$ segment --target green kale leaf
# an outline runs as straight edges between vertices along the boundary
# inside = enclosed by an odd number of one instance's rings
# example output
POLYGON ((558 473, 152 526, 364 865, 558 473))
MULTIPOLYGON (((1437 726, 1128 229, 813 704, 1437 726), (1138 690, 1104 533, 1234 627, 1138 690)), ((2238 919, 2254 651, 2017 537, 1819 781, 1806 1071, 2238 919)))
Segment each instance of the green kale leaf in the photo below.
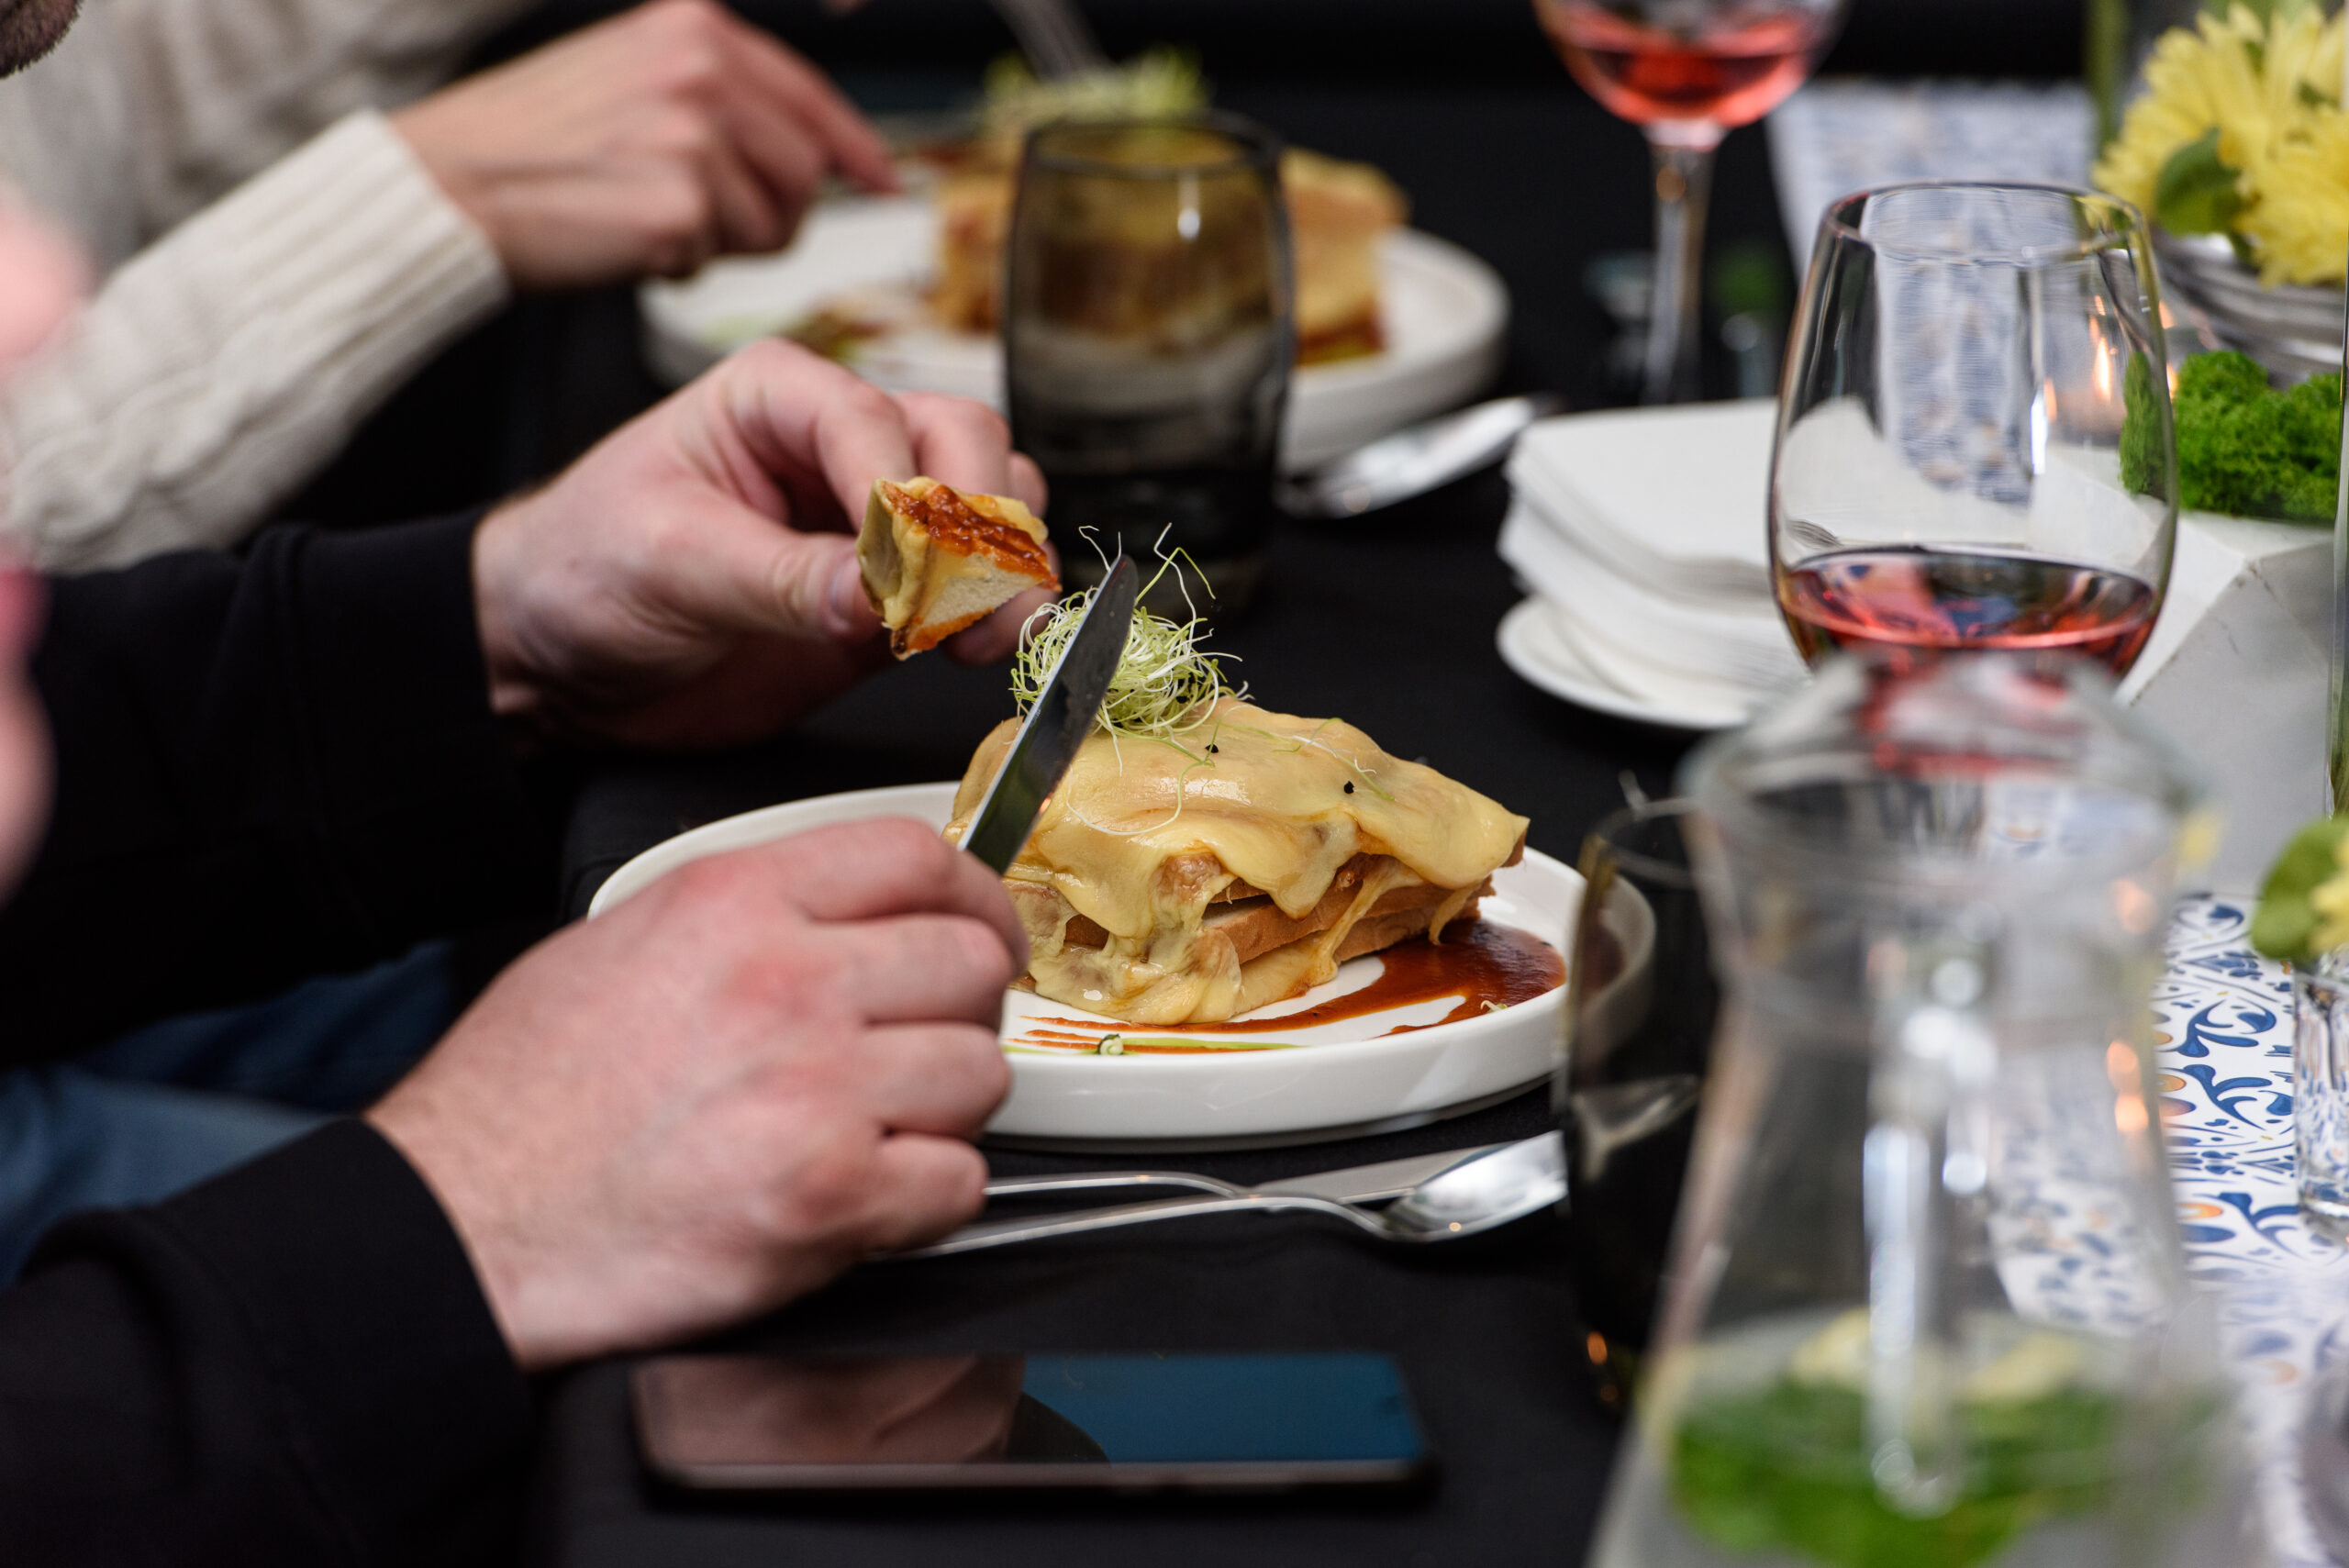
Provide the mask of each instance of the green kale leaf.
POLYGON ((2172 233, 2186 235, 2226 232, 2244 204, 2238 186, 2238 173, 2221 160, 2218 150, 2220 132, 2215 127, 2203 137, 2176 150, 2157 174, 2154 191, 2154 217, 2172 233))

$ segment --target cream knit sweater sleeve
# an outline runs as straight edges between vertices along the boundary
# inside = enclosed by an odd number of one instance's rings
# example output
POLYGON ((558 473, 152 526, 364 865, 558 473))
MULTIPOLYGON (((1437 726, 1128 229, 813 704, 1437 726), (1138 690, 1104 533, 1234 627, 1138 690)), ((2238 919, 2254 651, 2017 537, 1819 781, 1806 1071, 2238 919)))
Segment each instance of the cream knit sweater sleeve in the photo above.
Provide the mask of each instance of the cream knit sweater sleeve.
POLYGON ((79 570, 127 562, 164 550, 232 543, 331 457, 353 426, 444 343, 494 309, 506 295, 504 273, 486 239, 450 201, 381 116, 364 109, 351 115, 139 252, 112 275, 65 337, 0 394, 0 471, 8 474, 8 528, 45 569, 79 570))
MULTIPOLYGON (((103 69, 133 112, 125 117, 108 151, 119 178, 137 200, 146 239, 162 231, 355 109, 397 107, 441 84, 474 44, 533 0, 83 0, 82 17, 67 44, 86 56, 104 55, 103 69)), ((28 74, 36 78, 50 67, 44 61, 28 74)))

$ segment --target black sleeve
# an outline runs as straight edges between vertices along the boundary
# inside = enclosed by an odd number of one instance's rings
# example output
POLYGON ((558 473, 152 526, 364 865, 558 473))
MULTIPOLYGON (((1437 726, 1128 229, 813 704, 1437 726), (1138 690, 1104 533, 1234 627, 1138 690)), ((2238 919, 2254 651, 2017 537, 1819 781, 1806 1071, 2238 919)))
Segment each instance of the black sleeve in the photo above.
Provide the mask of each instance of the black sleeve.
POLYGON ((0 917, 0 1065, 62 1056, 154 1017, 259 998, 308 975, 364 967, 431 935, 534 911, 553 895, 552 834, 536 815, 487 699, 471 590, 471 516, 348 535, 284 528, 262 535, 245 558, 192 552, 51 584, 48 626, 32 667, 53 728, 57 759, 55 810, 39 858, 0 917))
POLYGON ((441 1560, 451 1526, 477 1514, 484 1488, 510 1473, 531 1433, 531 1397, 496 1329, 462 1246, 424 1182, 378 1133, 356 1120, 340 1122, 154 1208, 83 1216, 50 1234, 21 1284, 0 1296, 0 1519, 9 1562, 45 1564, 348 1564, 441 1560))

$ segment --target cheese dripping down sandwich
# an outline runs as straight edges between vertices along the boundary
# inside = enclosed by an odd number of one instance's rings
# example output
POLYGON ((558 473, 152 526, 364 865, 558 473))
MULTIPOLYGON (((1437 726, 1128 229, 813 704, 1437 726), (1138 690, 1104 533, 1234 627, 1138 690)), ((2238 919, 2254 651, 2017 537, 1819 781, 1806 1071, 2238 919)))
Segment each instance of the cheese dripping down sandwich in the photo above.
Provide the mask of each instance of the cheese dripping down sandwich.
MULTIPOLYGON (((1528 820, 1425 766, 1390 757, 1351 724, 1269 713, 1227 695, 1173 740, 1094 731, 1005 877, 1032 946, 1027 982, 1047 998, 1129 1022, 1160 1025, 1219 1022, 1301 993, 1332 976, 1341 961, 1422 935, 1439 942, 1445 926, 1473 914, 1493 871, 1520 858, 1528 820)), ((981 744, 959 789, 946 836, 958 842, 1008 751, 1017 724, 1008 720, 981 744)))
POLYGON ((1032 585, 1057 592, 1060 585, 1045 550, 1046 527, 1018 499, 955 490, 934 479, 918 476, 900 484, 880 480, 874 484, 858 536, 857 552, 864 594, 890 634, 892 651, 901 661, 975 623, 1032 585))

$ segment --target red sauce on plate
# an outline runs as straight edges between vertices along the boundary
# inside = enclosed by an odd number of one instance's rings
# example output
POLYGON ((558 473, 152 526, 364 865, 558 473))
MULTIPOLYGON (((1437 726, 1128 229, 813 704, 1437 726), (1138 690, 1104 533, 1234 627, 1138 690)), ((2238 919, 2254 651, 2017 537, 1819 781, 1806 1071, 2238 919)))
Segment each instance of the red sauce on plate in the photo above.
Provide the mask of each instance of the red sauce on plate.
MULTIPOLYGON (((1192 1034, 1221 1037, 1288 1031, 1352 1019, 1448 996, 1460 998, 1451 1011, 1431 1024, 1397 1025, 1374 1039, 1483 1017, 1494 1006, 1507 1006, 1531 1000, 1561 985, 1564 978, 1564 962, 1553 946, 1517 928, 1480 919, 1453 924, 1440 946, 1417 938, 1379 952, 1383 973, 1368 985, 1295 1013, 1206 1024, 1131 1026, 1156 1038, 1192 1034)), ((1097 1021, 1045 1017, 1034 1020, 1016 1043, 1090 1051, 1103 1032, 1097 1021)), ((1146 1043, 1128 1038, 1123 1049, 1130 1054, 1205 1053, 1233 1048, 1210 1044, 1188 1045, 1155 1039, 1146 1043)))

